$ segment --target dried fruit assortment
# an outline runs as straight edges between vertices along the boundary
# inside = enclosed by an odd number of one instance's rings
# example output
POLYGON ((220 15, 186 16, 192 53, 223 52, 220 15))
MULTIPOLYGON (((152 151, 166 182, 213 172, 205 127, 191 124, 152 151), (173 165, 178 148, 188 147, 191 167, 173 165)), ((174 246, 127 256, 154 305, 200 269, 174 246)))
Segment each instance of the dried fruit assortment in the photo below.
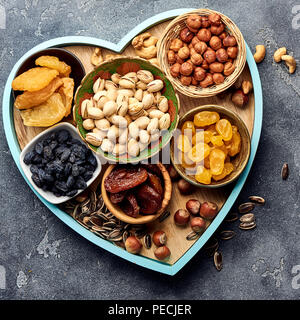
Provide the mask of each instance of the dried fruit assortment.
POLYGON ((140 165, 136 166, 126 165, 119 165, 105 178, 104 185, 105 189, 109 194, 110 199, 113 204, 117 204, 123 211, 126 215, 136 218, 139 214, 146 215, 155 214, 161 207, 162 201, 164 196, 163 192, 164 188, 162 176, 156 165, 140 165))
POLYGON ((212 111, 202 111, 194 115, 193 121, 186 121, 181 128, 181 134, 175 138, 175 154, 176 162, 180 164, 185 168, 188 175, 193 175, 197 181, 203 184, 211 184, 212 179, 215 181, 220 181, 230 174, 234 170, 234 166, 230 159, 234 157, 240 152, 242 140, 237 127, 231 124, 228 119, 220 117, 219 113, 212 111))
POLYGON ((189 16, 186 21, 186 27, 181 30, 178 38, 172 39, 167 55, 170 68, 170 72, 173 77, 180 79, 182 85, 187 86, 191 85, 206 88, 215 85, 222 84, 227 76, 231 75, 235 69, 235 60, 238 55, 238 46, 236 38, 227 31, 220 15, 215 12, 207 16, 202 16, 195 14, 189 16))
POLYGON ((63 129, 56 132, 51 133, 42 140, 35 144, 33 150, 27 153, 23 160, 26 165, 30 166, 31 176, 32 180, 37 187, 41 188, 45 191, 49 191, 58 197, 63 196, 73 197, 81 190, 87 188, 87 183, 92 177, 97 165, 96 159, 92 152, 79 140, 72 137, 68 131, 63 129))
POLYGON ((12 83, 13 90, 24 92, 16 97, 14 105, 19 110, 25 126, 47 127, 59 122, 65 117, 67 117, 71 112, 74 88, 74 80, 69 77, 71 71, 71 67, 54 56, 41 56, 34 62, 38 67, 33 68, 28 70, 15 78, 12 83))
POLYGON ((160 132, 169 128, 171 124, 171 118, 168 112, 169 108, 168 99, 160 93, 164 87, 164 82, 160 79, 156 79, 150 71, 146 70, 140 70, 136 72, 130 72, 122 76, 117 73, 111 75, 111 80, 106 80, 100 77, 96 79, 93 85, 93 90, 94 94, 91 98, 81 101, 80 108, 80 112, 84 120, 82 125, 88 132, 86 135, 85 140, 92 145, 98 147, 104 152, 110 153, 116 156, 122 155, 125 156, 135 157, 148 147, 150 143, 158 141, 160 137, 160 132))

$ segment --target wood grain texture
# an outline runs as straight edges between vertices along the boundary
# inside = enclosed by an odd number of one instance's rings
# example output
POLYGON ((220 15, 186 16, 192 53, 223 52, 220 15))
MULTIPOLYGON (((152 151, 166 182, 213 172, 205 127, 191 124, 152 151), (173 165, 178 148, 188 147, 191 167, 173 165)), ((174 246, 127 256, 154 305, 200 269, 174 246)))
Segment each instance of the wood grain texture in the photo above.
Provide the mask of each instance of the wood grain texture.
MULTIPOLYGON (((172 197, 168 209, 171 213, 170 217, 161 223, 158 220, 148 225, 150 234, 157 230, 164 230, 168 238, 167 245, 170 249, 171 253, 171 257, 166 263, 173 264, 197 241, 188 241, 184 238, 192 230, 188 227, 181 228, 175 225, 173 221, 173 214, 180 208, 184 208, 187 201, 192 198, 198 199, 200 202, 207 201, 213 201, 221 208, 232 190, 233 186, 215 190, 198 188, 192 195, 184 196, 179 193, 176 183, 173 183, 172 197)), ((218 96, 197 99, 184 96, 179 93, 181 108, 180 114, 182 115, 187 111, 199 105, 214 104, 223 106, 239 114, 239 115, 245 123, 252 137, 255 110, 254 101, 254 95, 252 91, 249 97, 249 102, 245 108, 239 108, 233 105, 230 99, 230 94, 222 94, 218 96)), ((21 149, 39 133, 46 128, 24 127, 19 111, 15 108, 14 113, 14 120, 15 128, 19 143, 21 149)), ((93 67, 90 60, 94 47, 84 46, 65 47, 79 57, 83 64, 86 72, 92 71, 93 67)), ((164 22, 149 29, 152 34, 159 37, 163 30, 168 24, 168 22, 164 22)), ((155 247, 153 244, 150 250, 143 248, 141 254, 149 258, 155 259, 154 252, 155 247)), ((241 76, 243 80, 251 80, 251 76, 247 64, 241 76)), ((128 56, 135 56, 134 48, 130 44, 122 53, 128 56)), ((103 54, 104 58, 109 54, 119 54, 103 49, 103 54)), ((99 181, 102 179, 96 179, 99 181)))

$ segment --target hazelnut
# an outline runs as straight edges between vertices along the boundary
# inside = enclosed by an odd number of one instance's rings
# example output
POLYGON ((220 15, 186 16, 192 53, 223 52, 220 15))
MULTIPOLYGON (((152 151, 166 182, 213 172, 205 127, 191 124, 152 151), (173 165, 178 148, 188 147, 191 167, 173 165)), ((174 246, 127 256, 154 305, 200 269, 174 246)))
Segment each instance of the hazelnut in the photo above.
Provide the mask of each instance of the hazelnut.
POLYGON ((131 253, 136 254, 140 252, 142 248, 142 245, 138 238, 137 238, 134 236, 130 236, 126 239, 125 243, 125 247, 127 251, 131 253))
POLYGON ((224 31, 219 35, 218 35, 221 40, 225 39, 227 37, 227 33, 224 31))
POLYGON ((211 49, 207 49, 204 54, 203 57, 207 62, 209 64, 210 64, 216 61, 216 53, 215 51, 211 49))
POLYGON ((222 24, 218 26, 212 25, 214 26, 211 26, 210 30, 212 34, 216 35, 220 35, 222 32, 223 34, 223 32, 225 28, 224 24, 222 24))
POLYGON ((191 200, 188 200, 186 204, 186 208, 191 214, 196 215, 198 214, 200 210, 201 204, 198 200, 194 199, 189 199, 191 200))
POLYGON ((191 62, 196 65, 200 65, 203 61, 203 59, 201 55, 202 54, 194 53, 195 54, 191 55, 191 62))
POLYGON ((207 50, 207 44, 205 42, 198 40, 199 42, 194 45, 194 49, 197 53, 202 54, 207 50))
POLYGON ((152 239, 154 244, 159 247, 165 244, 167 240, 166 234, 165 232, 160 230, 161 231, 158 231, 154 232, 153 237, 152 239))
POLYGON ((215 63, 211 63, 209 66, 211 72, 214 73, 219 73, 223 72, 224 68, 224 65, 222 63, 218 62, 213 62, 215 63))
POLYGON ((212 202, 203 202, 200 209, 200 216, 207 219, 213 219, 216 215, 218 211, 218 205, 212 202))
POLYGON ((201 67, 196 67, 194 71, 194 76, 195 80, 200 81, 204 80, 204 79, 206 75, 206 71, 201 67))
POLYGON ((224 82, 224 75, 223 77, 222 73, 214 73, 213 76, 213 80, 215 84, 220 84, 224 82))
POLYGON ((211 22, 209 20, 207 16, 201 16, 201 26, 204 28, 208 28, 211 24, 211 22))
POLYGON ((196 86, 198 85, 198 81, 194 78, 196 77, 192 77, 191 84, 195 86, 196 86))
POLYGON ((181 83, 186 86, 189 86, 190 85, 192 81, 192 77, 190 76, 181 76, 180 79, 181 83))
POLYGON ((174 64, 176 62, 176 58, 175 53, 173 50, 169 50, 167 55, 168 61, 170 65, 174 64))
POLYGON ((203 88, 205 88, 212 85, 214 82, 213 83, 213 78, 212 74, 208 73, 207 73, 205 78, 204 80, 200 82, 200 86, 203 88))
POLYGON ((230 58, 234 59, 236 58, 238 54, 238 50, 237 46, 233 46, 235 47, 228 47, 227 49, 227 53, 230 58))
POLYGON ((186 43, 190 43, 191 42, 193 37, 194 37, 194 33, 193 33, 187 28, 185 28, 180 31, 180 38, 182 41, 186 43))
POLYGON ((220 38, 216 36, 212 36, 209 42, 210 47, 214 50, 217 50, 221 48, 222 46, 222 42, 220 38))
POLYGON ((174 39, 171 41, 170 50, 172 50, 176 52, 178 52, 179 49, 183 46, 183 42, 179 39, 177 38, 175 39, 174 39))
POLYGON ((189 28, 194 29, 199 29, 201 26, 201 17, 198 15, 195 14, 191 15, 187 18, 186 23, 189 28))
POLYGON ((190 218, 190 214, 187 210, 183 209, 180 209, 176 211, 174 215, 174 221, 176 225, 180 226, 184 226, 188 223, 190 218))
POLYGON ((167 169, 170 176, 171 180, 173 180, 173 181, 178 179, 180 176, 172 164, 170 164, 167 169))
POLYGON ((173 77, 178 77, 180 73, 180 69, 181 65, 178 63, 173 64, 170 68, 170 72, 173 77))
POLYGON ((219 62, 224 63, 228 60, 228 56, 227 51, 223 48, 221 48, 217 50, 216 53, 216 57, 219 62))
POLYGON ((178 188, 181 194, 189 194, 193 192, 194 188, 194 186, 185 180, 184 179, 180 179, 178 183, 178 188))
POLYGON ((211 25, 219 26, 222 22, 221 20, 221 16, 220 15, 216 13, 213 13, 208 16, 208 20, 210 21, 211 25))
POLYGON ((191 47, 190 50, 190 56, 195 55, 193 54, 197 54, 196 49, 195 51, 194 47, 191 47))
POLYGON ((223 45, 226 47, 233 47, 237 45, 237 44, 236 40, 234 36, 228 35, 223 41, 223 45))
POLYGON ((201 66, 203 69, 208 70, 209 69, 209 65, 207 61, 208 60, 204 60, 201 66))
POLYGON ((211 37, 211 33, 210 30, 206 29, 207 28, 202 28, 202 30, 201 28, 197 34, 198 39, 202 41, 206 42, 210 41, 211 37))
POLYGON ((188 62, 184 62, 180 67, 180 73, 185 76, 189 76, 193 71, 193 66, 188 62))
POLYGON ((184 60, 179 57, 178 54, 178 53, 175 54, 176 58, 176 63, 179 63, 180 65, 184 63, 184 60))
POLYGON ((204 231, 206 227, 206 223, 204 219, 200 217, 195 217, 191 219, 190 223, 191 227, 194 232, 199 233, 202 231, 204 231))
POLYGON ((170 255, 171 253, 168 247, 166 246, 162 246, 155 249, 157 250, 154 251, 154 255, 155 255, 157 259, 162 260, 163 260, 167 259, 170 255))
POLYGON ((223 72, 225 76, 228 76, 234 72, 235 68, 235 66, 231 63, 233 62, 226 62, 224 66, 224 70, 223 72))
POLYGON ((244 92, 243 91, 239 89, 234 93, 233 94, 231 98, 232 101, 236 106, 241 107, 245 106, 248 103, 249 99, 248 95, 244 94, 244 92))
POLYGON ((190 44, 190 45, 195 46, 199 41, 200 43, 200 41, 197 36, 194 36, 190 44))
POLYGON ((183 60, 188 58, 190 54, 190 49, 187 47, 183 47, 181 48, 180 48, 178 52, 178 56, 182 59, 183 59, 183 60))

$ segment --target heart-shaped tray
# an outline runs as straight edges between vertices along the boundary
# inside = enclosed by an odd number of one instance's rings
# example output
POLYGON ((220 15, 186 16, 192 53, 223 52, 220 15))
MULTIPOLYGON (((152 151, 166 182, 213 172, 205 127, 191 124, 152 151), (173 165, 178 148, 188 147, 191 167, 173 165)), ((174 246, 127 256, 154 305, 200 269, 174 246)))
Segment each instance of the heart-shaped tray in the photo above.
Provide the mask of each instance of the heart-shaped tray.
MULTIPOLYGON (((45 200, 34 190, 21 168, 19 161, 19 156, 22 149, 43 129, 23 126, 18 110, 14 110, 11 84, 21 64, 31 55, 41 50, 52 47, 64 47, 79 57, 87 72, 91 71, 93 67, 90 62, 90 58, 95 46, 102 47, 104 56, 109 53, 124 54, 128 56, 135 56, 134 50, 130 44, 131 40, 140 33, 148 29, 154 35, 159 37, 162 32, 172 18, 194 9, 178 9, 161 13, 143 22, 127 34, 117 45, 107 41, 89 37, 65 37, 53 39, 40 44, 29 51, 16 63, 9 76, 5 87, 3 99, 3 116, 4 128, 10 150, 18 168, 26 181, 34 192, 40 199, 57 217, 82 236, 104 249, 138 265, 166 274, 174 275, 198 252, 209 239, 220 225, 233 205, 245 182, 254 160, 260 137, 262 122, 263 106, 261 82, 255 61, 249 48, 246 43, 247 55, 247 64, 242 74, 243 78, 252 81, 254 90, 245 109, 236 108, 232 103, 229 95, 198 99, 193 99, 179 94, 182 108, 181 114, 199 105, 212 104, 222 105, 238 113, 246 124, 251 137, 251 154, 247 166, 236 183, 229 187, 215 190, 199 189, 191 196, 201 201, 215 201, 221 208, 219 213, 199 239, 192 241, 188 241, 184 238, 190 232, 190 228, 179 228, 174 225, 172 217, 161 223, 155 222, 149 226, 149 233, 158 228, 165 230, 168 235, 168 245, 172 253, 170 259, 167 263, 159 262, 155 258, 152 250, 143 249, 140 255, 134 255, 108 241, 102 239, 80 225, 69 215, 45 200)), ((186 202, 190 196, 181 196, 174 185, 171 202, 169 208, 172 215, 178 208, 184 208, 186 202)))

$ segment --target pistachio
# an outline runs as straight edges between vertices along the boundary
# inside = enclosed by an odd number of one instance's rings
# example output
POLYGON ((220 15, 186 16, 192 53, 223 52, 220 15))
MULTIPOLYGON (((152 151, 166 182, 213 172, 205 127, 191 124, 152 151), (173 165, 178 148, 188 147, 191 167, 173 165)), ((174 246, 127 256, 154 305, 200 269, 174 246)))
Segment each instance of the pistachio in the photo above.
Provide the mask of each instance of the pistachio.
POLYGON ((136 84, 137 89, 147 90, 147 84, 141 81, 138 81, 136 84))
POLYGON ((111 76, 111 80, 116 84, 119 84, 120 78, 121 80, 121 75, 117 73, 115 73, 111 76))
POLYGON ((97 102, 99 101, 101 97, 103 97, 107 95, 107 91, 105 90, 100 90, 102 91, 97 91, 93 97, 93 100, 97 102))
POLYGON ((140 102, 137 98, 133 97, 129 97, 128 101, 129 105, 139 103, 140 102))
POLYGON ((132 79, 135 83, 138 81, 137 73, 135 72, 130 72, 126 74, 125 73, 124 77, 132 79))
POLYGON ((119 94, 116 101, 117 101, 117 113, 121 116, 125 116, 128 110, 128 97, 122 94, 119 94))
POLYGON ((89 132, 88 134, 87 132, 85 139, 86 141, 94 146, 100 146, 102 142, 102 140, 97 134, 89 132))
POLYGON ((95 126, 94 120, 92 119, 85 119, 82 124, 85 130, 92 130, 95 126))
POLYGON ((139 145, 137 141, 135 139, 131 138, 128 143, 128 153, 129 155, 134 157, 138 156, 138 155, 140 151, 139 145))
POLYGON ((162 96, 161 96, 158 101, 158 109, 161 111, 165 113, 167 112, 169 108, 168 103, 168 99, 166 97, 162 96))
POLYGON ((149 112, 149 117, 152 118, 156 118, 160 119, 163 115, 164 117, 164 113, 162 111, 158 110, 153 110, 149 112))
POLYGON ((102 119, 100 120, 96 120, 95 123, 96 126, 99 130, 106 131, 110 128, 110 124, 108 120, 106 119, 102 119))
POLYGON ((154 80, 154 78, 151 72, 147 70, 139 70, 137 73, 137 78, 144 83, 147 84, 154 80))
POLYGON ((146 144, 148 145, 150 138, 149 133, 145 130, 140 130, 139 135, 139 140, 142 144, 146 144))
POLYGON ((103 112, 106 118, 107 117, 108 117, 114 114, 115 112, 116 114, 117 108, 117 103, 113 101, 109 101, 107 102, 106 102, 103 108, 103 112))
POLYGON ((149 109, 153 104, 154 102, 154 98, 153 94, 149 93, 145 94, 142 100, 142 104, 143 104, 145 110, 149 109))
POLYGON ((170 121, 170 117, 169 113, 167 113, 163 115, 159 120, 159 124, 160 130, 165 130, 169 128, 171 120, 170 121))
POLYGON ((105 88, 106 90, 113 89, 117 90, 118 89, 118 85, 112 81, 108 80, 106 80, 105 83, 105 88))
POLYGON ((127 120, 123 117, 119 115, 113 115, 111 118, 111 122, 118 127, 123 128, 127 127, 127 120))
POLYGON ((117 156, 120 155, 127 153, 126 152, 126 145, 124 144, 119 144, 119 143, 115 145, 113 149, 112 154, 117 156))
POLYGON ((135 93, 134 97, 139 101, 141 102, 143 98, 143 90, 142 89, 138 89, 135 93))
POLYGON ((161 97, 161 92, 159 91, 157 92, 155 92, 154 95, 154 102, 157 106, 161 97))
POLYGON ((113 142, 106 138, 104 139, 103 140, 101 145, 101 149, 105 152, 111 153, 113 150, 114 146, 113 142))
POLYGON ((135 81, 128 77, 123 76, 119 82, 119 85, 124 88, 129 89, 134 89, 135 87, 135 81))
POLYGON ((104 114, 102 110, 98 108, 92 107, 91 106, 88 110, 88 114, 89 118, 95 119, 97 120, 102 119, 104 118, 104 114))
POLYGON ((128 112, 130 116, 136 116, 140 115, 143 110, 143 104, 141 102, 137 102, 135 103, 129 104, 129 107, 128 112))
POLYGON ((150 141, 153 142, 157 141, 160 137, 160 133, 158 129, 154 131, 151 133, 150 141))
POLYGON ((128 130, 127 128, 125 129, 120 131, 119 138, 119 143, 123 145, 123 144, 125 145, 127 143, 128 139, 128 130))
POLYGON ((137 139, 139 135, 139 129, 135 122, 131 122, 133 123, 130 123, 128 127, 130 136, 135 139, 137 139))
POLYGON ((117 139, 119 135, 119 129, 116 125, 112 125, 109 129, 107 133, 107 137, 110 141, 115 142, 116 142, 117 139))
POLYGON ((97 105, 97 107, 101 109, 103 109, 103 108, 105 104, 105 103, 109 101, 108 97, 104 96, 103 96, 98 100, 97 105))
POLYGON ((163 90, 164 85, 163 81, 159 79, 155 80, 154 80, 150 82, 147 86, 147 90, 150 92, 156 92, 161 90, 162 88, 163 90))
POLYGON ((143 116, 139 118, 134 121, 138 128, 141 129, 146 129, 150 122, 150 120, 147 116, 143 116))
POLYGON ((147 129, 148 133, 152 134, 153 133, 157 130, 159 125, 159 121, 158 118, 154 118, 152 119, 151 119, 147 127, 147 129))
POLYGON ((138 143, 140 151, 141 152, 147 148, 148 148, 149 144, 150 143, 142 143, 140 140, 138 143))
POLYGON ((106 80, 100 78, 100 77, 94 82, 93 87, 94 94, 95 93, 99 92, 97 91, 102 91, 104 89, 105 81, 106 80))
MULTIPOLYGON (((101 130, 96 127, 93 129, 92 130, 93 134, 94 133, 102 139, 102 140, 107 137, 107 131, 105 131, 101 130)), ((102 121, 100 120, 95 120, 98 121, 102 121)))
POLYGON ((93 107, 93 103, 88 99, 84 99, 86 100, 82 101, 81 106, 81 114, 84 119, 88 118, 88 109, 92 107, 93 107))
POLYGON ((118 91, 114 89, 110 89, 108 90, 106 95, 108 99, 112 101, 116 101, 118 93, 118 91))
POLYGON ((119 89, 118 92, 118 94, 122 94, 128 97, 133 97, 134 95, 134 91, 130 89, 119 89))

